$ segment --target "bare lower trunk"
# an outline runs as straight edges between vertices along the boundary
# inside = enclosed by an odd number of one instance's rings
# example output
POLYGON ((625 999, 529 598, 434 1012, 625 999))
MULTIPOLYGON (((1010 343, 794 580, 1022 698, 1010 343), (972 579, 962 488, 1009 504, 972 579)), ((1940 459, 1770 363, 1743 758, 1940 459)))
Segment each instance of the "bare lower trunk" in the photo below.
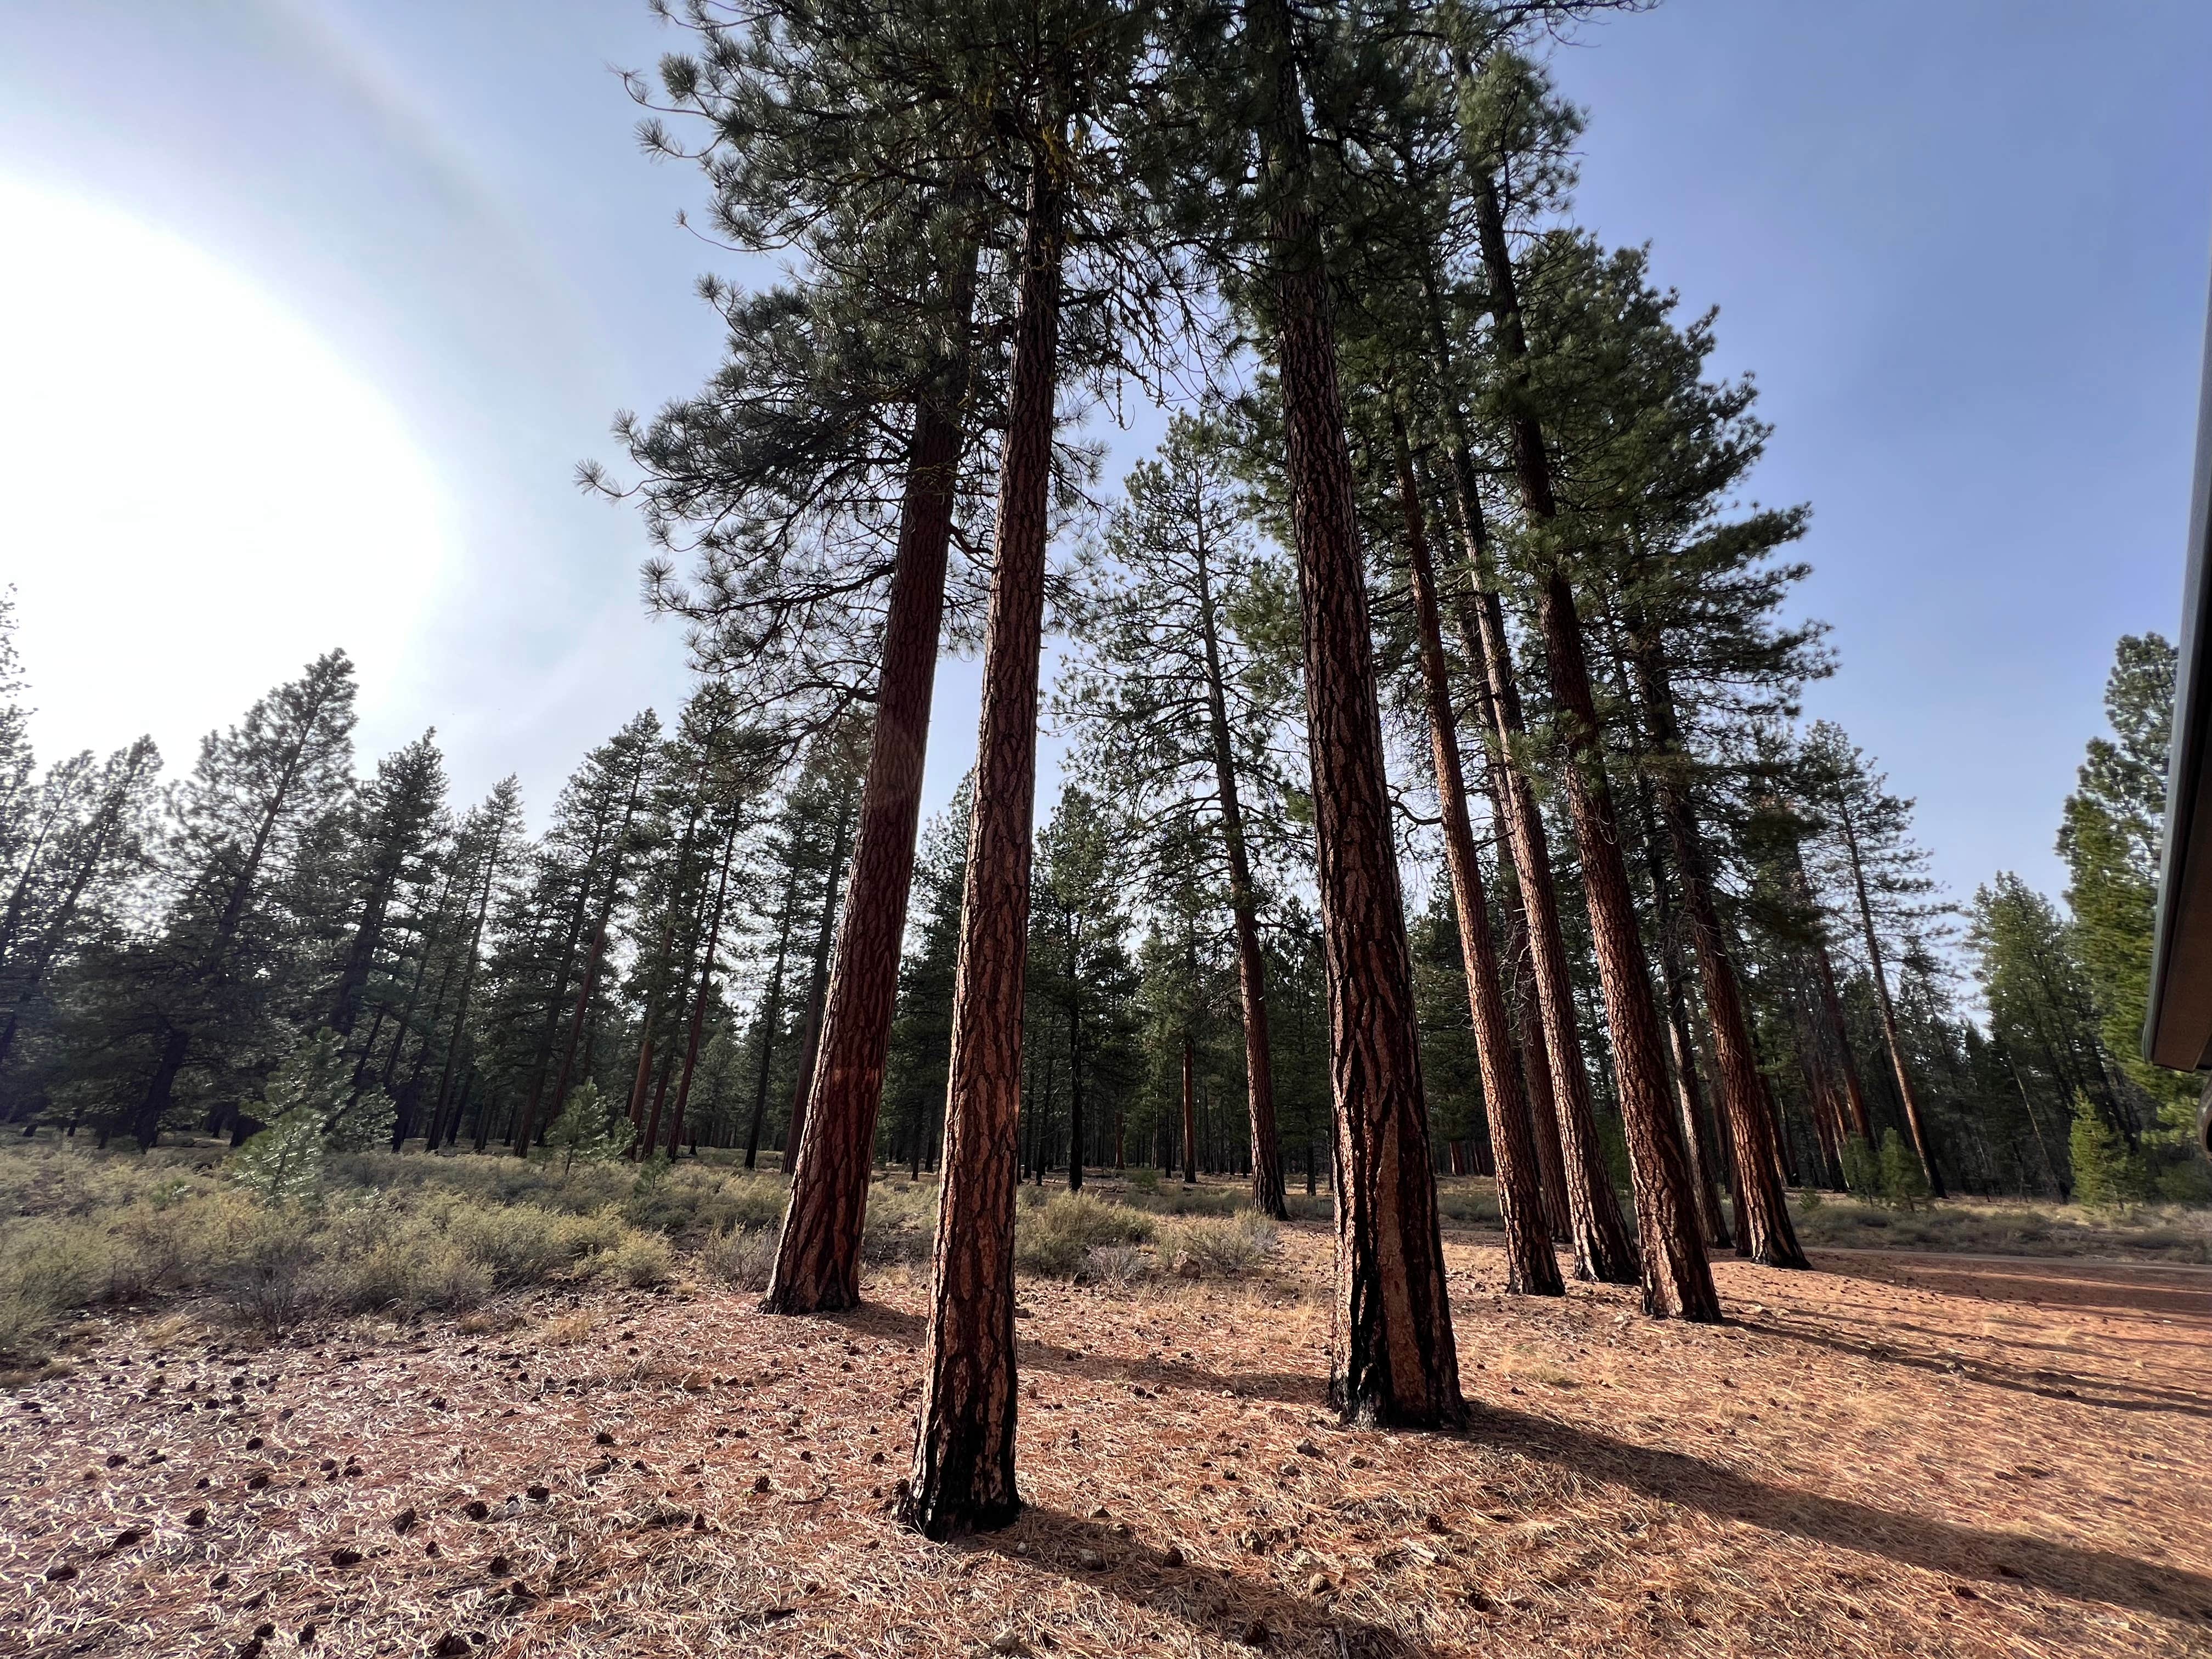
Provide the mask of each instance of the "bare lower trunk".
MULTIPOLYGON (((847 856, 848 816, 842 802, 832 848, 809 985, 807 1012, 801 1036, 799 1067, 787 1129, 784 1167, 793 1172, 805 1148, 805 1128, 818 1056, 832 945, 847 856)), ((864 1189, 868 1154, 872 1146, 873 1122, 871 1117, 868 1140, 860 1147, 860 1157, 864 1189)))
POLYGON ((1672 848, 1717 1060, 1723 1115, 1729 1127, 1736 1166, 1737 1228, 1744 1232, 1751 1259, 1770 1267, 1800 1267, 1809 1266, 1794 1233, 1783 1186, 1775 1123, 1765 1108, 1748 1020, 1735 968, 1723 935, 1698 826, 1680 768, 1687 763, 1674 714, 1671 684, 1659 642, 1648 635, 1636 640, 1634 656, 1638 692, 1655 750, 1654 791, 1672 848))
POLYGON ((1574 603, 1565 576, 1556 573, 1543 586, 1540 608, 1554 700, 1567 723, 1566 798, 1582 859, 1583 884, 1614 1061, 1637 1210, 1646 1310, 1656 1316, 1717 1322, 1721 1314, 1701 1237, 1682 1141, 1668 1104, 1664 1047, 1651 994, 1650 979, 1599 744, 1599 729, 1574 603))
MULTIPOLYGON (((848 1307, 858 1299, 860 1243, 865 1219, 868 1164, 879 1112, 913 872, 962 435, 957 408, 925 400, 916 409, 871 745, 805 1120, 814 1141, 801 1158, 764 1307, 794 1313, 848 1307)), ((974 278, 971 252, 958 307, 963 332, 974 278)), ((965 380, 963 348, 952 375, 954 404, 965 380)))
POLYGON ((1037 702, 1057 365, 1061 246, 1059 155, 1041 146, 1033 155, 995 536, 996 564, 987 624, 981 719, 954 999, 942 1187, 924 1364, 926 1382, 911 1468, 897 1506, 903 1522, 935 1539, 1006 1525, 1017 1513, 1013 1243, 1022 1073, 1022 1023, 1032 850, 1037 702))
MULTIPOLYGON (((1453 891, 1506 1247, 1509 1291, 1527 1294, 1560 1295, 1564 1290, 1547 1225, 1541 1178, 1491 931, 1490 912, 1473 836, 1448 666, 1444 658, 1434 571, 1427 544, 1423 513, 1402 421, 1393 415, 1394 440, 1420 663, 1447 861, 1453 891)), ((1461 1173, 1460 1147, 1453 1144, 1454 1173, 1461 1173)))
MULTIPOLYGON (((1665 1062, 1649 973, 1602 759, 1601 738, 1573 593, 1565 572, 1555 567, 1540 589, 1539 617, 1553 697, 1566 725, 1565 793, 1583 866, 1583 884, 1611 1037, 1635 1195, 1645 1307, 1654 1316, 1717 1321, 1720 1310, 1698 1224, 1681 1141, 1666 1101, 1665 1062)), ((1498 351, 1518 392, 1525 383, 1527 349, 1498 199, 1491 179, 1478 178, 1474 192, 1477 222, 1492 297, 1498 351)), ((1522 407, 1509 418, 1514 468, 1524 510, 1532 522, 1547 526, 1557 518, 1547 457, 1536 417, 1522 407)))
POLYGON ((1268 108, 1261 137, 1273 219, 1268 252, 1299 594, 1335 1126, 1338 1228, 1331 1400, 1347 1421, 1452 1426, 1464 1421, 1421 1079, 1411 970, 1385 768, 1358 526, 1320 229, 1306 202, 1306 136, 1286 0, 1249 0, 1245 17, 1261 52, 1268 108))
POLYGON ((1679 952, 1670 935, 1668 918, 1659 920, 1662 942, 1662 970, 1667 1005, 1668 1034, 1676 1085, 1677 1103, 1707 1243, 1717 1247, 1730 1247, 1733 1237, 1719 1199, 1717 1168, 1705 1128, 1703 1095, 1679 952))
POLYGON ((1280 1220, 1287 1218, 1280 1147, 1277 1131, 1267 1001, 1265 962, 1258 933, 1257 904, 1244 829, 1218 642, 1216 609, 1202 532, 1195 561, 1200 589, 1201 635, 1207 675, 1206 692, 1211 742, 1230 873, 1230 896, 1238 951, 1240 999, 1244 1026, 1254 1202, 1262 1212, 1280 1220))

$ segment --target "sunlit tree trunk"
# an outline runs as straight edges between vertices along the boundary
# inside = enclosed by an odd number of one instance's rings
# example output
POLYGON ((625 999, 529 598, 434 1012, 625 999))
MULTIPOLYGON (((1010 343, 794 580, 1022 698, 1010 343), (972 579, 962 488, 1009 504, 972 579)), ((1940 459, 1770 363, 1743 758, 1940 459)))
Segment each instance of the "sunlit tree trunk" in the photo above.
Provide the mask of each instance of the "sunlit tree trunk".
POLYGON ((1307 141, 1290 9, 1285 0, 1247 0, 1245 20, 1255 49, 1263 111, 1259 135, 1270 217, 1267 276, 1286 441, 1286 472, 1297 556, 1335 1125, 1338 1224, 1331 1400, 1347 1421, 1455 1425, 1464 1420, 1423 1092, 1411 969, 1389 795, 1358 526, 1321 232, 1307 199, 1307 141))
POLYGON ((981 717, 955 990, 940 1202, 924 1363, 925 1384, 910 1473, 897 1503, 903 1522, 937 1540, 1005 1525, 1018 1513, 1013 1245, 1022 1075, 1023 1008, 1031 867, 1039 670, 1058 364, 1063 210, 1057 145, 1033 150, 994 539, 996 562, 986 629, 981 717))
MULTIPOLYGON (((1393 413, 1393 438, 1421 670, 1448 869, 1451 882, 1506 1245, 1509 1290, 1526 1294, 1559 1295, 1564 1291, 1547 1223, 1541 1180, 1492 933, 1490 909, 1474 841, 1448 666, 1444 657, 1436 580, 1403 420, 1393 413)), ((1452 1144, 1453 1173, 1462 1173, 1461 1147, 1452 1144)))
POLYGON ((953 278, 954 342, 941 395, 916 404, 878 680, 877 706, 836 949, 823 1001, 820 1039, 801 1119, 813 1134, 814 1146, 791 1146, 799 1165, 764 1307, 791 1314, 847 1307, 856 1302, 867 1181, 898 988, 898 975, 912 879, 963 434, 960 404, 965 397, 976 253, 971 244, 953 278))
MULTIPOLYGON (((1566 573, 1555 562, 1538 590, 1537 612, 1552 696, 1564 723, 1564 790, 1582 860, 1583 880, 1613 1048, 1635 1198, 1645 1308, 1654 1315, 1717 1322, 1721 1313, 1699 1229, 1680 1136, 1668 1106, 1664 1051, 1617 819, 1607 779, 1582 623, 1566 573)), ((1478 178, 1474 185, 1477 221, 1492 299, 1495 337, 1501 361, 1519 389, 1525 389, 1527 349, 1497 191, 1488 178, 1478 178)), ((1526 514, 1534 525, 1548 527, 1558 516, 1540 426, 1523 406, 1509 421, 1515 472, 1526 514)))

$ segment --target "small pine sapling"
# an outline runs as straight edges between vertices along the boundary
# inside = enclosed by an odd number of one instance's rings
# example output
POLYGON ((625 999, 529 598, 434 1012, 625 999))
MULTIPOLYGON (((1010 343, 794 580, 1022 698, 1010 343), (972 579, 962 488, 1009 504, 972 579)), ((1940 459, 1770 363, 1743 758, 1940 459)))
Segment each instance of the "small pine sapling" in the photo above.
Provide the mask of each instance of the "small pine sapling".
POLYGON ((576 1161, 595 1164, 611 1160, 626 1152, 631 1132, 628 1121, 611 1114, 595 1084, 587 1080, 571 1093, 566 1104, 545 1133, 544 1145, 561 1157, 563 1184, 576 1161))
POLYGON ((1880 1200, 1882 1189, 1881 1158, 1872 1144, 1863 1136, 1854 1134, 1847 1139, 1841 1154, 1842 1172, 1846 1188, 1854 1195, 1863 1200, 1880 1200))
POLYGON ((1895 1128, 1885 1132, 1881 1145, 1879 1163, 1879 1188, 1882 1200, 1893 1207, 1909 1211, 1917 1208, 1929 1199, 1930 1188, 1919 1158, 1895 1128))
POLYGON ((2128 1148, 2124 1139, 2083 1091, 2075 1091, 2069 1146, 2073 1173, 2075 1201, 2090 1210, 2124 1212, 2146 1199, 2150 1183, 2142 1158, 2128 1148))

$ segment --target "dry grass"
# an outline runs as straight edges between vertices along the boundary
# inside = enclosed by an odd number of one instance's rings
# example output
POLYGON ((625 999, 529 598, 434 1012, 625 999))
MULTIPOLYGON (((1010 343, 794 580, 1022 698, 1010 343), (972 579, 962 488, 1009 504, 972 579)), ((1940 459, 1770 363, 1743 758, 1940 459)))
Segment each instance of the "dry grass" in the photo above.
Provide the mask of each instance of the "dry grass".
POLYGON ((2212 1275, 2179 1268, 1848 1255, 1808 1275, 1719 1265, 1733 1323, 1699 1328, 1645 1321, 1626 1291, 1578 1285, 1557 1302, 1504 1296, 1498 1254, 1479 1235, 1453 1234, 1449 1252, 1472 1431, 1459 1437, 1343 1430, 1325 1411, 1327 1230, 1299 1224, 1253 1278, 1024 1286, 1021 1467, 1030 1510, 1006 1533, 941 1547, 901 1531, 885 1509, 908 1449, 924 1285, 905 1265, 879 1271, 863 1310, 832 1320, 773 1320, 738 1291, 573 1285, 513 1292, 504 1332, 468 1334, 447 1320, 328 1325, 265 1349, 230 1328, 92 1317, 79 1324, 72 1376, 26 1385, 0 1419, 0 1654, 203 1655, 288 1654, 384 1655, 583 1656, 1038 1653, 1391 1655, 2177 1655, 2212 1651, 2212 1553, 2203 1474, 2212 1465, 2212 1275))

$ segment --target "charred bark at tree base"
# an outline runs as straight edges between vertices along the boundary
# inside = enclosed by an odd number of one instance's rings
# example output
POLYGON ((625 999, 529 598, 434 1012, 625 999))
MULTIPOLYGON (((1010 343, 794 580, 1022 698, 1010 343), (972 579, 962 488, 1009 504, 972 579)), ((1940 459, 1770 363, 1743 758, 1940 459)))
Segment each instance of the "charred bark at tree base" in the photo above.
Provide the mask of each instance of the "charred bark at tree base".
POLYGON ((1020 1510, 1015 1467, 1017 1397, 1013 1249, 1021 1092, 1024 995, 1031 871, 1037 703, 1050 489, 1061 268, 1060 150, 1061 144, 1033 151, 995 536, 997 559, 986 630, 981 720, 955 989, 942 1184, 925 1364, 926 1382, 910 1473, 897 1504, 903 1522, 936 1540, 1006 1525, 1020 1510))

